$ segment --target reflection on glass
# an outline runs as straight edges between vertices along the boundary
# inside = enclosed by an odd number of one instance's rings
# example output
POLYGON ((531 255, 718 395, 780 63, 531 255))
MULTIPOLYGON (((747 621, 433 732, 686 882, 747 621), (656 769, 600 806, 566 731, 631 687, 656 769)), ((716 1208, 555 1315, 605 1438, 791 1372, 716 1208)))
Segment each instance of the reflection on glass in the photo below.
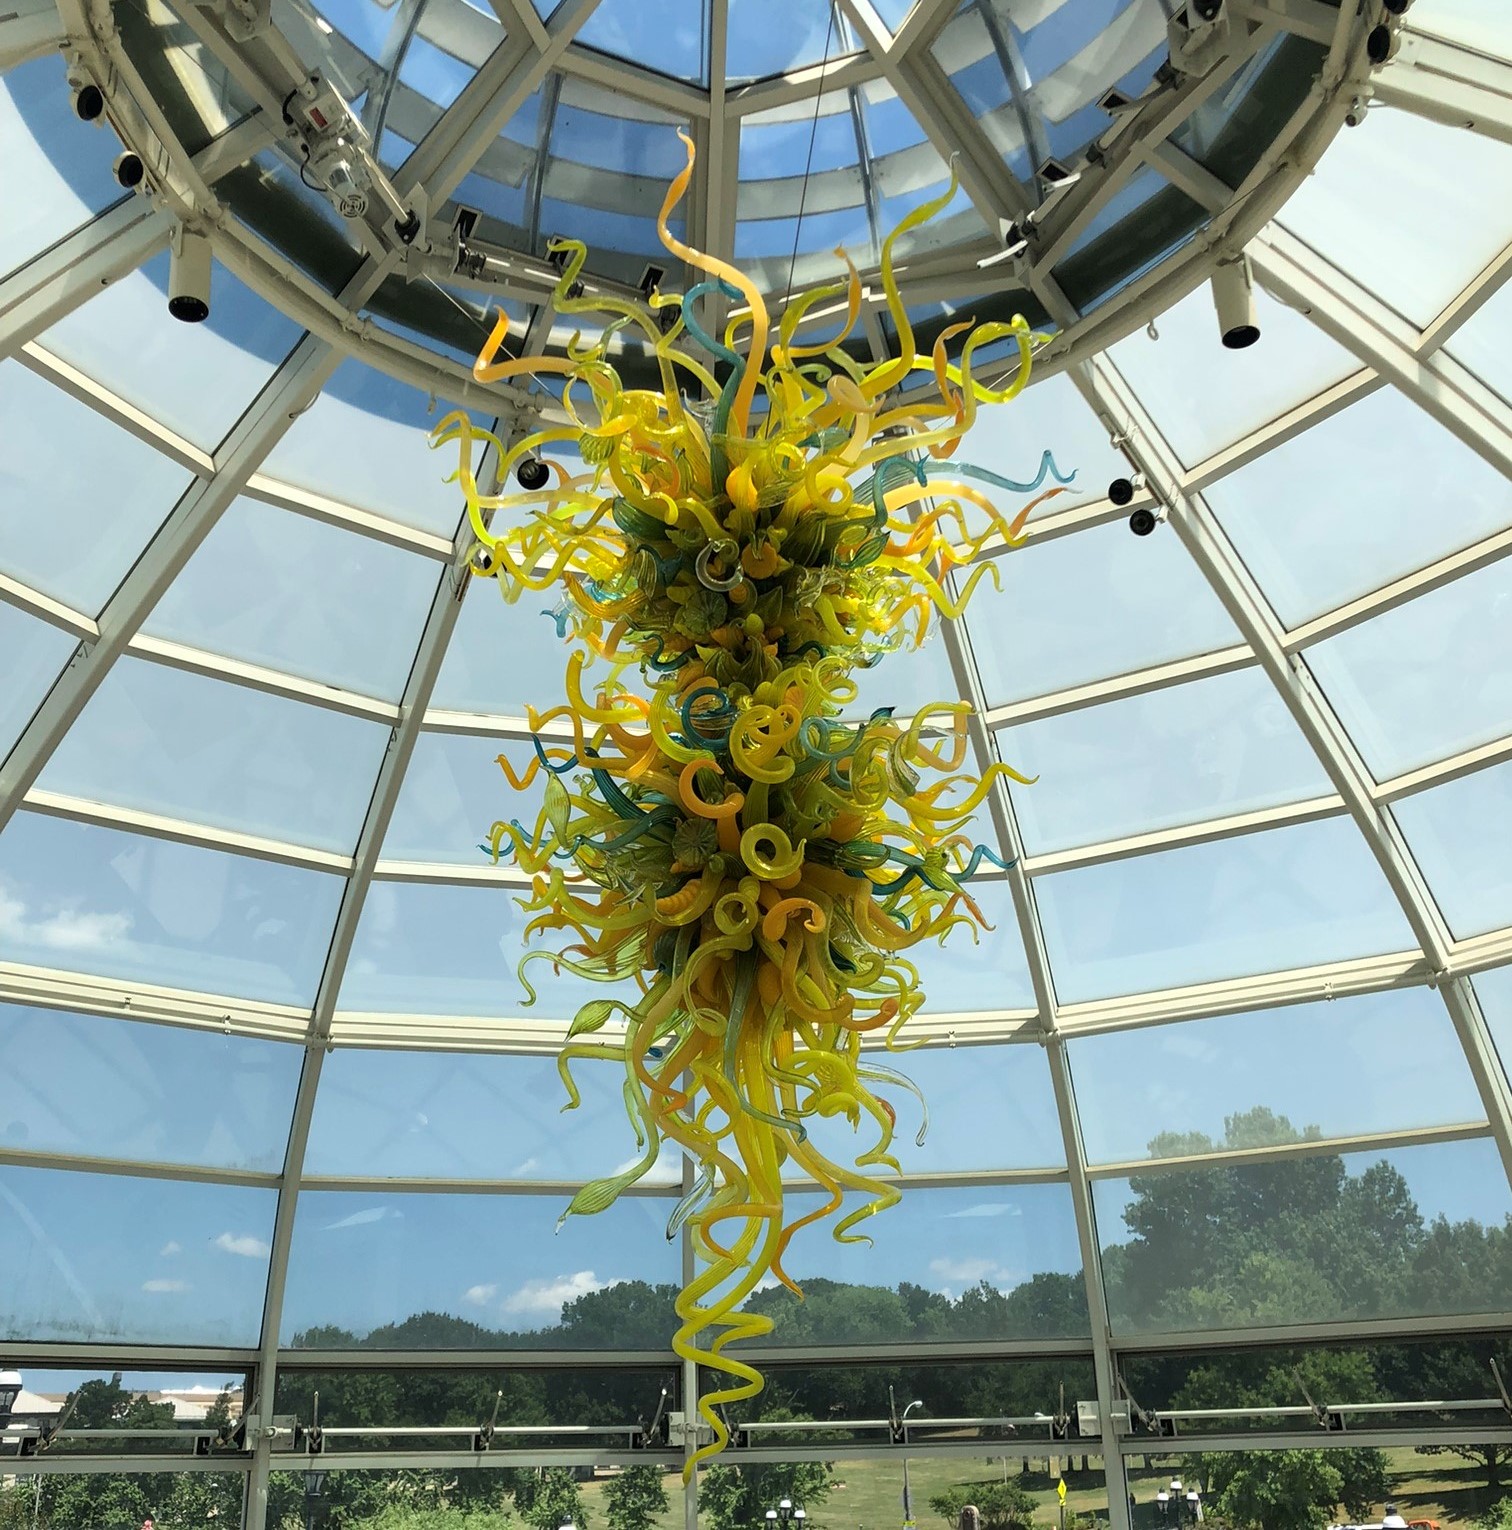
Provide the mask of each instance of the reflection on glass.
POLYGON ((0 516, 0 570, 93 616, 99 611, 192 479, 186 470, 12 359, 0 365, 0 434, 8 444, 0 466, 0 501, 12 511, 0 516), (29 513, 20 507, 68 506, 68 513, 29 513), (108 479, 112 492, 103 496, 99 487, 108 479))
POLYGON ((1273 685, 1257 666, 997 731, 999 755, 1021 773, 1039 778, 1033 786, 1010 786, 1025 847, 1031 853, 1096 842, 1327 795, 1333 789, 1317 757, 1304 740, 1273 685))
POLYGON ((1264 337, 1263 366, 1259 349, 1228 351, 1219 343, 1210 289, 1205 284, 1155 320, 1159 339, 1152 342, 1142 330, 1113 346, 1108 353, 1184 463, 1194 465, 1361 368, 1359 361, 1300 314, 1272 298, 1257 285, 1254 290, 1257 320, 1264 337))
POLYGON ((1378 781, 1508 734, 1512 729, 1512 669, 1505 661, 1512 648, 1512 560, 1504 559, 1386 611, 1306 650, 1306 661, 1378 781))
MULTIPOLYGON (((306 1174, 460 1179, 585 1181, 612 1174, 641 1157, 623 1104, 624 1067, 590 1061, 575 1063, 571 1071, 583 1103, 568 1111, 568 1096, 553 1055, 473 1055, 339 1049, 328 1057, 322 1071, 305 1164, 306 1174)), ((667 1148, 647 1182, 668 1184, 681 1178, 681 1163, 676 1148, 667 1148)))
POLYGON ((0 1338, 48 1341, 124 1341, 178 1344, 254 1345, 258 1340, 276 1195, 272 1190, 114 1175, 107 1176, 0 1165, 0 1201, 7 1230, 7 1276, 0 1294, 0 1338))
MULTIPOLYGON (((426 442, 429 433, 456 405, 427 395, 354 359, 343 362, 311 407, 302 413, 264 460, 262 471, 269 477, 449 538, 459 525, 463 507, 458 489, 443 480, 457 468, 457 448, 432 451, 426 442)), ((492 419, 474 416, 478 428, 492 428, 492 419)))
POLYGON ((853 52, 856 46, 838 4, 805 4, 790 0, 729 0, 726 60, 727 78, 732 85, 808 67, 853 52))
POLYGON ((1512 967, 1500 967, 1476 974, 1473 980, 1473 988, 1498 1051, 1505 1072, 1512 1077, 1512 967))
POLYGON ((282 1167, 302 1058, 299 1048, 269 1041, 9 1004, 0 1006, 0 1076, 7 1078, 5 1104, 0 1109, 0 1145, 28 1152, 50 1152, 276 1172, 282 1167))
POLYGON ((160 664, 126 658, 113 666, 40 775, 38 786, 63 794, 339 852, 352 852, 390 736, 386 726, 160 664))
POLYGON ((1312 175, 1303 180, 1286 204, 1281 222, 1341 269, 1362 279, 1367 289, 1421 327, 1426 325, 1501 251, 1507 231, 1480 194, 1483 186, 1505 184, 1512 175, 1512 149, 1485 135, 1443 125, 1410 111, 1381 107, 1370 111, 1360 129, 1338 136, 1312 175), (1358 271, 1362 251, 1370 251, 1369 276, 1358 271))
POLYGON ((283 1318, 283 1342, 307 1348, 347 1348, 360 1340, 372 1348, 468 1349, 569 1348, 665 1349, 675 1323, 670 1307, 680 1269, 678 1246, 665 1238, 665 1223, 674 1199, 631 1195, 598 1215, 571 1217, 555 1232, 567 1198, 559 1195, 360 1194, 307 1190, 299 1197, 283 1318))
POLYGON ((314 999, 343 884, 334 876, 24 811, 17 813, 0 837, 0 959, 281 1003, 307 1005, 314 999))
POLYGON ((25 189, 25 195, 9 197, 5 219, 0 220, 0 275, 8 272, 42 252, 123 196, 109 171, 109 158, 94 127, 79 120, 71 106, 64 61, 56 51, 9 69, 0 83, 0 140, 6 145, 8 185, 25 189))
POLYGON ((6 657, 6 683, 0 691, 0 758, 10 750, 53 685, 78 644, 69 633, 0 600, 0 651, 6 657))
POLYGON ((1225 1122, 1260 1104, 1267 1122, 1279 1128, 1289 1123, 1301 1135, 1335 1137, 1482 1120, 1484 1109, 1443 1001, 1435 991, 1422 987, 1081 1038, 1069 1043, 1087 1157, 1094 1164, 1251 1145, 1224 1141, 1225 1122))
MULTIPOLYGON (((749 1298, 747 1310, 770 1314, 777 1325, 767 1342, 775 1346, 840 1343, 887 1345, 921 1339, 979 1340, 1079 1336, 1088 1331, 1080 1255, 1069 1188, 1062 1183, 951 1189, 908 1189, 899 1204, 866 1221, 865 1232, 873 1245, 836 1243, 821 1226, 804 1228, 790 1244, 783 1265, 806 1294, 802 1303, 776 1282, 749 1298)), ((789 1221, 816 1208, 819 1198, 788 1193, 789 1221)))
MULTIPOLYGON (((1512 1297, 1512 1257, 1502 1225, 1512 1201, 1495 1146, 1488 1138, 1371 1153, 1325 1153, 1244 1165, 1162 1171, 1093 1185, 1105 1280, 1114 1331, 1131 1333, 1250 1328, 1378 1317, 1495 1312, 1512 1297)), ((1229 1119, 1228 1139, 1290 1140, 1262 1110, 1229 1119)))
POLYGON ((1461 939, 1512 924, 1512 868, 1507 861, 1501 830, 1512 818, 1512 764, 1503 764, 1467 775, 1395 802, 1391 810, 1454 937, 1461 939))
POLYGON ((968 607, 966 622, 988 703, 998 705, 1234 645, 1240 636, 1216 596, 1175 536, 1166 529, 1137 542, 1121 522, 1043 541, 1034 541, 996 560, 1003 588, 999 595, 985 579, 968 607))
POLYGON ((704 0, 677 0, 651 8, 635 0, 602 0, 576 35, 577 43, 693 84, 708 83, 708 24, 704 0))
POLYGON ((1407 921, 1351 819, 1338 817, 1042 876, 1035 883, 1057 994, 1063 1002, 1076 1002, 1410 949, 1415 945, 1407 921))
POLYGON ((437 562, 246 497, 234 501, 146 620, 145 633, 392 701, 401 695, 441 573, 437 562))
POLYGON ((198 447, 210 452, 222 441, 301 336, 299 327, 218 265, 213 272, 211 316, 202 324, 185 324, 171 317, 166 309, 170 256, 163 252, 134 273, 109 286, 47 330, 38 340, 43 348, 69 362, 198 447))
POLYGON ((1512 488, 1501 474, 1393 388, 1383 387, 1208 487, 1206 498, 1284 625, 1292 627, 1512 523, 1512 488), (1436 484, 1434 514, 1423 514, 1422 485, 1425 472, 1436 484))

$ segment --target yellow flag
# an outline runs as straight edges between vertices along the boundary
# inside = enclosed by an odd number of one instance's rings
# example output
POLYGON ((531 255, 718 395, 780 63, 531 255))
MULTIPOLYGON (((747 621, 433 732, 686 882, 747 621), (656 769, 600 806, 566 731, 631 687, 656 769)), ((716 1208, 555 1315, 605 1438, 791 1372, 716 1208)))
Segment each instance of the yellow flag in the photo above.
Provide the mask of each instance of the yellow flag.
POLYGON ((1063 1477, 1057 1482, 1057 1496, 1063 1505, 1067 1496, 1067 1489, 1063 1477))

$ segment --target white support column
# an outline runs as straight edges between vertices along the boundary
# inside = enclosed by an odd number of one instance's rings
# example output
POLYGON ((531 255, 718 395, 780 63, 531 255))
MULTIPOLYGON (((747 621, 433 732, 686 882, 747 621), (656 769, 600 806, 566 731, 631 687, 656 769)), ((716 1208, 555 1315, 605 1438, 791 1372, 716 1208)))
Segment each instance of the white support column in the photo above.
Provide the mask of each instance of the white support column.
MULTIPOLYGON (((308 1028, 304 1066, 296 1096, 274 1223, 259 1356, 256 1455, 247 1493, 243 1530, 266 1530, 270 1455, 265 1433, 273 1420, 280 1333, 293 1228, 315 1100, 340 989, 374 869, 444 656, 472 578, 466 564, 475 539, 465 517, 455 537, 451 561, 443 568, 400 705, 400 719, 394 728, 359 836, 352 872, 346 884, 308 1028)), ((480 483, 490 483, 497 466, 490 450, 477 475, 480 483)))
POLYGON ((146 198, 129 196, 0 281, 0 357, 8 356, 115 281, 133 271, 167 244, 173 221, 166 212, 156 209, 146 198))
POLYGON ((328 379, 339 359, 325 343, 307 335, 279 368, 217 454, 215 474, 190 485, 99 615, 96 640, 81 642, 72 660, 0 766, 0 829, 9 820, 68 729, 168 587, 267 454, 328 379))
POLYGON ((65 39, 66 31, 62 18, 53 0, 20 0, 0 22, 0 73, 10 69, 58 48, 65 39))

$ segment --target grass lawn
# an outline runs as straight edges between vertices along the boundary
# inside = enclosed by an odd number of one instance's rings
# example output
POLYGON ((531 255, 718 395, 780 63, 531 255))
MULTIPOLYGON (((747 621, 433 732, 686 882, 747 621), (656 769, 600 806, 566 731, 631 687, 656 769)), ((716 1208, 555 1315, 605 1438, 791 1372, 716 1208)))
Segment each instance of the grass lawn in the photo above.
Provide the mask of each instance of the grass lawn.
MULTIPOLYGON (((1392 1494, 1406 1519, 1436 1519, 1444 1530, 1467 1526, 1507 1490, 1492 1495, 1475 1469, 1451 1456, 1426 1457, 1406 1448, 1386 1451, 1392 1494)), ((812 1530, 902 1530, 902 1457, 838 1463, 825 1501, 808 1507, 812 1530)), ((918 1530, 953 1530, 929 1508, 929 1499, 950 1486, 1003 1481, 1004 1462, 985 1457, 965 1459, 912 1458, 909 1483, 918 1530)), ((1135 1530, 1158 1530, 1154 1494, 1179 1469, 1177 1457, 1154 1457, 1148 1469, 1135 1457, 1129 1474, 1135 1497, 1135 1530)), ((1102 1473, 1094 1456, 1087 1472, 1066 1468, 1068 1512, 1107 1517, 1107 1502, 1102 1473)), ((1039 1460, 1030 1474, 1020 1476, 1020 1462, 1007 1462, 1008 1476, 1031 1492, 1039 1503, 1035 1522, 1046 1530, 1055 1530, 1059 1523, 1054 1480, 1039 1460)), ((602 1481, 581 1484, 589 1530, 606 1530, 602 1481)), ((658 1522, 657 1530, 682 1530, 681 1480, 673 1473, 665 1479, 670 1509, 658 1522)))

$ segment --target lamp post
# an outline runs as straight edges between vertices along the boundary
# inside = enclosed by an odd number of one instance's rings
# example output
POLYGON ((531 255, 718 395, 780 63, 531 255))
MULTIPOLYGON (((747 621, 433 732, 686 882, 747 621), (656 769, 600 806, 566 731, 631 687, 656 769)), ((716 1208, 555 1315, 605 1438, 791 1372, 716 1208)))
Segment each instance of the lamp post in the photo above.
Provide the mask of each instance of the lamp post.
POLYGON ((806 1512, 802 1506, 795 1506, 790 1497, 783 1497, 776 1507, 765 1509, 764 1516, 766 1530, 778 1530, 779 1525, 785 1529, 790 1526, 795 1530, 805 1530, 806 1512))
POLYGON ((304 1486, 307 1530, 315 1530, 316 1515, 323 1493, 323 1485, 326 1472, 310 1470, 304 1473, 304 1486))
MULTIPOLYGON (((905 1454, 903 1460, 903 1501, 905 1526, 910 1527, 914 1524, 912 1510, 910 1475, 905 1433, 905 1454)), ((923 1400, 914 1400, 906 1406, 900 1420, 900 1427, 906 1426, 908 1414, 915 1408, 923 1405, 923 1400)))

